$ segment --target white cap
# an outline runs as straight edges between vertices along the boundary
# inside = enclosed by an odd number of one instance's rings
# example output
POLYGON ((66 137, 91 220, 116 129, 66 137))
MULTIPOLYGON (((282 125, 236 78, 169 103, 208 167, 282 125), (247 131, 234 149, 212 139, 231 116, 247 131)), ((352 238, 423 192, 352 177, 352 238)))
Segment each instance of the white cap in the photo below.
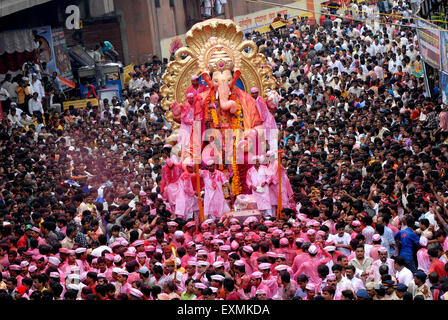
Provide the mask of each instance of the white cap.
POLYGON ((83 247, 81 247, 76 249, 75 248, 75 253, 78 254, 86 252, 87 249, 83 247))
POLYGON ((122 271, 122 269, 117 267, 113 267, 115 268, 112 268, 112 272, 114 273, 118 273, 117 274, 122 271))
POLYGON ((312 254, 317 254, 318 251, 316 246, 315 245, 311 245, 308 250, 309 253, 312 254))
POLYGON ((60 264, 60 260, 56 257, 52 256, 48 258, 48 262, 57 266, 60 264))
POLYGON ((220 275, 212 275, 211 278, 213 280, 222 282, 225 278, 224 276, 220 275))
POLYGON ((202 267, 208 267, 210 264, 206 261, 198 261, 197 264, 197 266, 202 267))
POLYGON ((175 239, 176 238, 183 238, 184 236, 184 232, 180 230, 178 230, 174 232, 175 239))
POLYGON ((71 283, 67 285, 67 289, 72 289, 78 291, 80 290, 79 286, 77 284, 73 284, 71 283))

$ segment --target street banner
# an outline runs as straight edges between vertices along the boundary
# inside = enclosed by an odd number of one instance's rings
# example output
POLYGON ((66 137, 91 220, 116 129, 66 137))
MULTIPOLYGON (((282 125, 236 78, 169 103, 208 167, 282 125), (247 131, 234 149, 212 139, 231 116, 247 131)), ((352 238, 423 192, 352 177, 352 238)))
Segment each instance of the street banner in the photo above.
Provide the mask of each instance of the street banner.
POLYGON ((90 102, 92 106, 98 106, 99 104, 99 103, 98 99, 94 98, 92 98, 88 99, 74 100, 68 101, 64 101, 63 104, 63 109, 65 110, 69 109, 69 106, 74 105, 72 106, 76 109, 84 108, 86 107, 88 102, 90 102))
POLYGON ((440 34, 440 38, 441 58, 441 68, 444 72, 448 73, 448 31, 441 31, 440 34))
POLYGON ((420 51, 423 60, 433 67, 439 69, 441 68, 440 35, 440 29, 435 25, 420 19, 417 22, 417 31, 419 43, 420 51))
POLYGON ((441 72, 440 83, 441 84, 442 100, 443 104, 448 105, 448 74, 444 72, 441 72))

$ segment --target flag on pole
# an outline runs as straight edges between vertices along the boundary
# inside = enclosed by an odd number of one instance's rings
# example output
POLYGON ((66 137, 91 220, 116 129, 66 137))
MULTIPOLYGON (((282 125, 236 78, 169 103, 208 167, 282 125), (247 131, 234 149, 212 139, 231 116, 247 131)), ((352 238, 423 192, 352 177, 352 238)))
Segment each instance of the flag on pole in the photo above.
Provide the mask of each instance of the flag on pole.
POLYGON ((75 88, 76 87, 75 83, 74 83, 71 81, 65 78, 58 75, 57 77, 58 77, 62 84, 63 84, 71 88, 75 88))

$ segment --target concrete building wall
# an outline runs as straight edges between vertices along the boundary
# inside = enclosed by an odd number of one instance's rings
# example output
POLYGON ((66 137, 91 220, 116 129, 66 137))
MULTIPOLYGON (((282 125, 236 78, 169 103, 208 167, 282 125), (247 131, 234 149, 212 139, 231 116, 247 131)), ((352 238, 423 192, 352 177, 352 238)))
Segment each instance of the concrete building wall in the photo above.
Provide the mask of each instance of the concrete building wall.
POLYGON ((106 14, 108 14, 114 11, 114 5, 113 0, 92 0, 94 1, 89 1, 89 9, 91 17, 100 17, 106 14))
MULTIPOLYGON (((115 11, 121 18, 121 30, 123 42, 124 59, 125 63, 141 63, 145 61, 153 54, 161 57, 161 40, 184 34, 189 30, 188 23, 187 11, 189 11, 190 17, 194 16, 193 10, 198 10, 197 4, 198 0, 131 0, 113 0, 115 11), (155 7, 157 1, 159 8, 155 7)), ((233 17, 245 15, 262 10, 274 8, 270 5, 260 4, 247 2, 243 0, 228 0, 224 6, 225 14, 225 18, 232 19, 233 17)), ((288 4, 293 2, 293 0, 275 0, 279 4, 288 4)))
POLYGON ((120 17, 122 28, 121 27, 122 38, 125 39, 127 49, 127 53, 124 58, 125 63, 134 62, 138 63, 142 62, 150 56, 147 55, 152 53, 156 50, 153 39, 154 35, 154 27, 151 18, 149 14, 150 10, 150 2, 155 2, 151 0, 135 0, 131 1, 127 0, 114 0, 114 5, 116 12, 120 17))

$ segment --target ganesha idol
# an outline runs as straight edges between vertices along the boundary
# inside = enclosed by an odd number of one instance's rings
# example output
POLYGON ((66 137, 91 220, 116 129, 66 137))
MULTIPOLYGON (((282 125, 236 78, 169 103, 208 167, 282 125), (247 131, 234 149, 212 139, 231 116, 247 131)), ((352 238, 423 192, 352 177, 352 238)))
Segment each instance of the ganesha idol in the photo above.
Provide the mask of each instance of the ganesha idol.
MULTIPOLYGON (((230 20, 210 19, 193 26, 186 36, 187 46, 176 51, 175 60, 170 63, 167 71, 163 78, 164 85, 161 90, 163 96, 162 105, 172 119, 180 123, 177 142, 181 145, 182 155, 193 156, 193 145, 200 146, 203 162, 205 162, 203 149, 213 143, 215 152, 205 156, 213 157, 216 162, 228 164, 223 153, 230 147, 237 148, 239 142, 244 140, 246 136, 256 134, 263 143, 267 140, 266 129, 276 129, 275 121, 271 113, 278 106, 279 96, 274 90, 270 91, 275 84, 272 78, 272 70, 267 64, 264 56, 258 52, 256 44, 252 41, 244 41, 241 29, 230 20), (192 81, 200 75, 206 86, 196 85, 196 89, 190 86, 192 81), (229 132, 232 137, 230 141, 225 139, 229 132), (253 98, 255 92, 259 92, 259 97, 253 98), (212 131, 213 139, 206 135, 212 131), (251 95, 244 90, 251 91, 251 95)), ((231 162, 234 167, 235 158, 231 162)))

